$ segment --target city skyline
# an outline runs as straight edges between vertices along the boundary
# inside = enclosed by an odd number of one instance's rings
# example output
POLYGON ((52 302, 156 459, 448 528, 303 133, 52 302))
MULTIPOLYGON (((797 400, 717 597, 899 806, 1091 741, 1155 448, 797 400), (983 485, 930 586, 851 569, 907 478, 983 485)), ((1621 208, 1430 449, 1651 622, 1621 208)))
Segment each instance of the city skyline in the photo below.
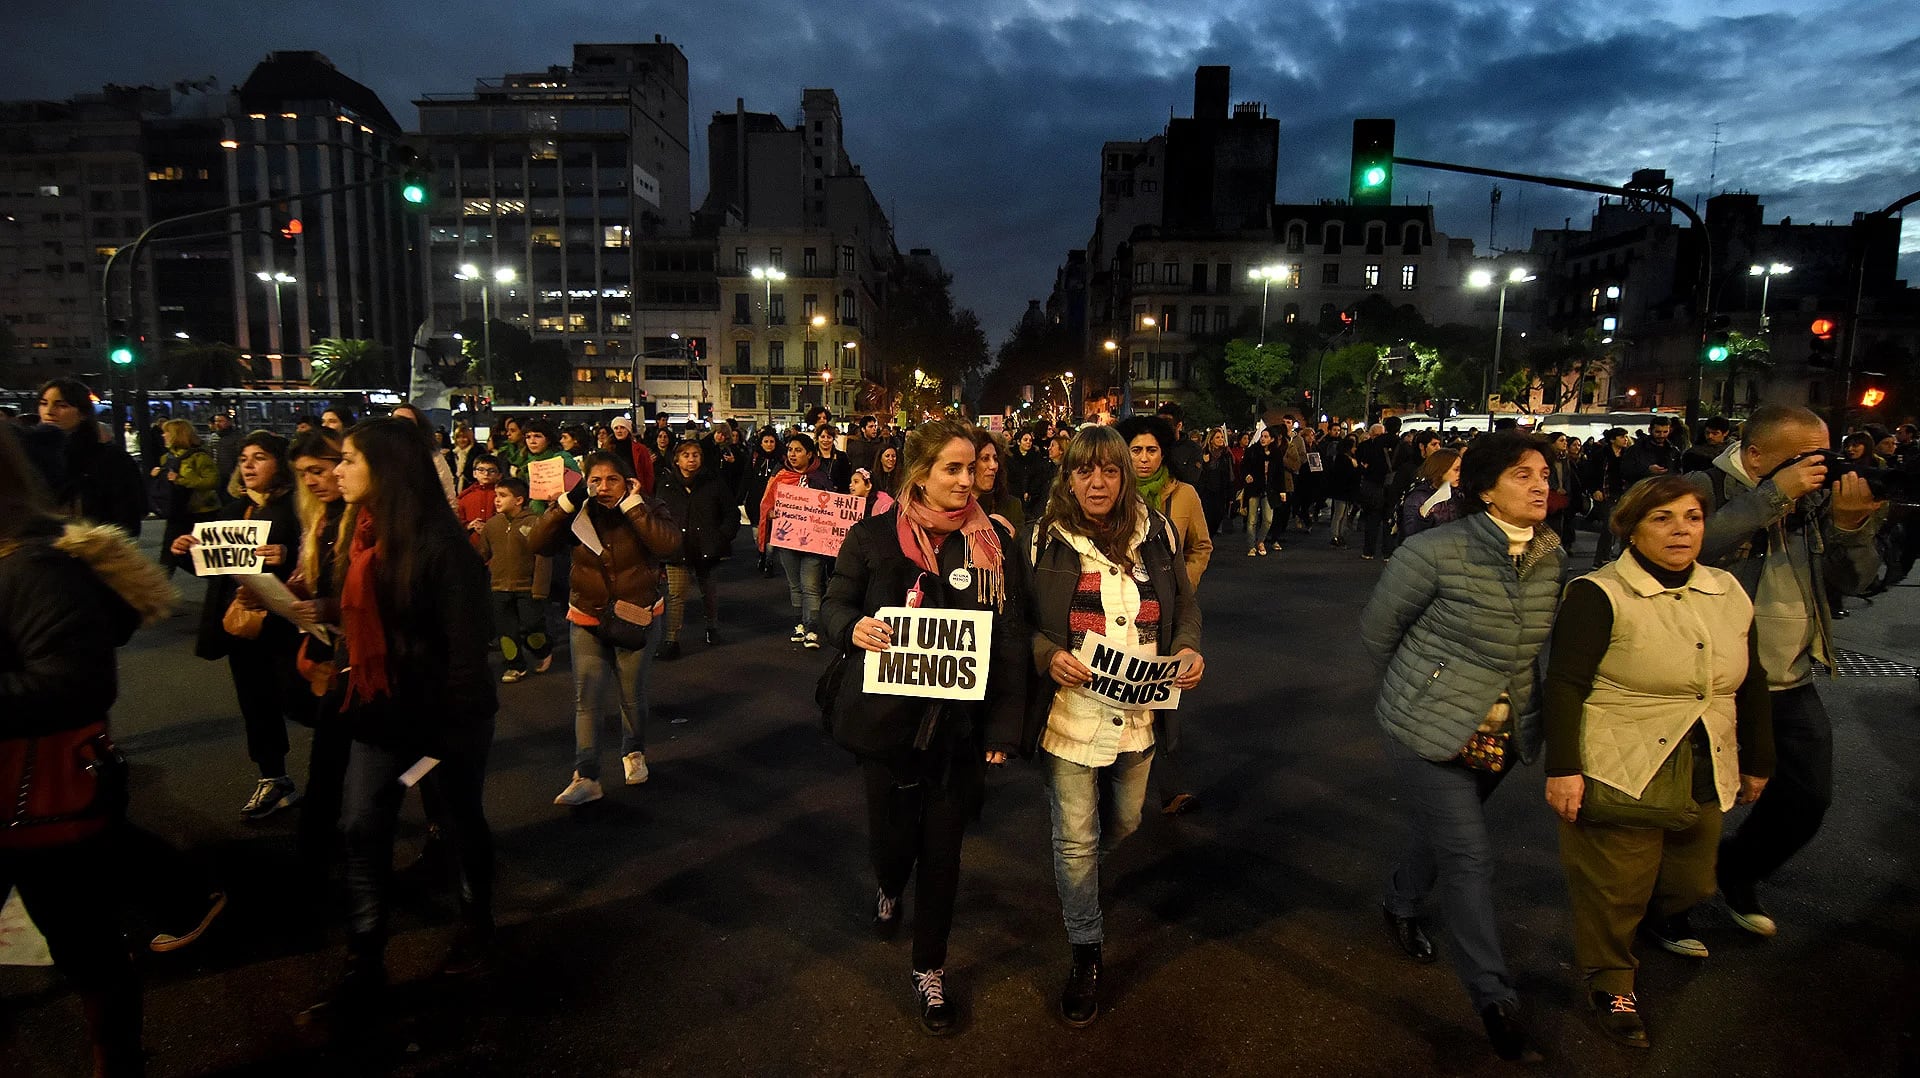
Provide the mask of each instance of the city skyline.
MULTIPOLYGON (((690 65, 694 202, 705 192, 705 119, 744 97, 747 108, 793 118, 803 87, 833 87, 844 101, 848 145, 892 217, 901 248, 931 246, 955 277, 954 291, 997 343, 1032 298, 1043 298, 1066 251, 1084 245, 1094 223, 1100 143, 1149 137, 1190 107, 1192 70, 1203 63, 1233 66, 1233 101, 1261 101, 1281 123, 1278 202, 1305 202, 1345 195, 1351 119, 1374 114, 1398 119, 1400 154, 1619 184, 1637 167, 1664 168, 1689 202, 1726 189, 1756 193, 1770 221, 1843 222, 1909 193, 1920 136, 1911 120, 1920 77, 1901 57, 1920 37, 1920 15, 1899 4, 1733 2, 1701 17, 1689 3, 1569 4, 1494 12, 1461 1, 1267 8, 1231 2, 1198 12, 1132 3, 1055 5, 1044 15, 1011 0, 993 0, 957 17, 908 3, 820 3, 798 12, 742 0, 695 14, 663 6, 615 13, 561 4, 528 11, 492 0, 469 5, 453 28, 436 12, 380 8, 355 0, 262 20, 238 4, 154 5, 112 0, 78 9, 33 0, 0 16, 12 39, 31 45, 0 77, 0 99, 63 98, 111 84, 164 84, 212 75, 228 87, 272 49, 315 49, 378 93, 407 129, 417 129, 415 98, 470 90, 475 79, 566 63, 574 41, 643 41, 658 33, 684 50, 690 65)), ((1434 202, 1438 228, 1488 249, 1490 181, 1405 169, 1396 177, 1396 201, 1434 202)), ((1495 245, 1524 249, 1534 227, 1585 226, 1593 196, 1504 182, 1495 245)), ((1901 276, 1920 279, 1920 228, 1902 234, 1901 276)))

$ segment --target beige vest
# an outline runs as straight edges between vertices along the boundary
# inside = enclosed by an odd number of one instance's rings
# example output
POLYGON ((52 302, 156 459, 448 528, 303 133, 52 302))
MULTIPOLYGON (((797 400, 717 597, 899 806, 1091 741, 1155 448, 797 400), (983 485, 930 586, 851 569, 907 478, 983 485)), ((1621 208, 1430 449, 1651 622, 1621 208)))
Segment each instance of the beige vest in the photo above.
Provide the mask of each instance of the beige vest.
POLYGON ((1747 672, 1753 605, 1734 577, 1725 571, 1697 563, 1686 585, 1667 590, 1628 554, 1584 578, 1599 586, 1614 610, 1611 640, 1582 713, 1583 774, 1637 798, 1697 720, 1703 720, 1710 744, 1713 773, 1722 811, 1732 808, 1739 786, 1734 696, 1747 672))

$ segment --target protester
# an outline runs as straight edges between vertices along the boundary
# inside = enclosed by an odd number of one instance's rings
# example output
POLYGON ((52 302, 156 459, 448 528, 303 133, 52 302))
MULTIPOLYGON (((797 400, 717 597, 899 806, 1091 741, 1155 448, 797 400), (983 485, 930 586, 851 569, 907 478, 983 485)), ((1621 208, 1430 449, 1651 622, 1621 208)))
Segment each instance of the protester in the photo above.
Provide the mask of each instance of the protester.
POLYGON ((907 878, 917 873, 911 972, 921 1023, 928 1032, 942 1035, 954 1028, 944 977, 966 824, 981 811, 986 767, 1003 763, 1019 749, 1032 642, 1023 617, 1024 576, 1013 530, 992 519, 971 495, 978 435, 966 422, 948 419, 926 423, 909 437, 902 499, 894 508, 856 523, 845 537, 824 602, 822 620, 824 638, 850 658, 832 710, 834 739, 859 757, 865 782, 871 861, 878 885, 873 914, 876 932, 889 939, 898 928, 907 878), (986 669, 986 700, 976 703, 865 693, 859 664, 894 643, 890 625, 874 615, 883 607, 987 611, 994 615, 986 669))
POLYGON ((493 934, 494 846, 483 808, 483 788, 498 701, 485 657, 489 619, 486 572, 442 498, 441 478, 418 426, 401 418, 363 421, 348 432, 337 473, 346 509, 335 564, 341 633, 336 662, 344 682, 342 719, 351 734, 342 820, 347 841, 348 961, 344 977, 327 998, 301 1014, 304 1021, 332 1023, 339 1033, 362 1030, 383 1018, 396 819, 410 781, 432 790, 438 825, 457 853, 459 929, 440 971, 451 975, 472 972, 485 961, 493 934), (432 760, 423 777, 416 770, 432 760))
POLYGON ((1775 770, 1767 792, 1737 831, 1721 844, 1717 872, 1720 891, 1735 922, 1753 935, 1774 936, 1779 925, 1758 899, 1757 888, 1817 835, 1833 796, 1833 739, 1830 721, 1815 684, 1815 663, 1835 668, 1829 594, 1860 594, 1875 578, 1881 563, 1875 540, 1887 509, 1859 474, 1840 475, 1831 486, 1825 456, 1812 455, 1831 446, 1826 424, 1802 406, 1763 405, 1747 421, 1742 442, 1729 443, 1709 471, 1690 476, 1710 509, 1699 561, 1732 572, 1754 603, 1759 656, 1771 694, 1775 770))
MULTIPOLYGON (((321 901, 339 844, 344 785, 351 739, 338 717, 341 701, 337 659, 332 640, 309 634, 299 637, 294 660, 301 679, 289 694, 289 713, 312 730, 307 781, 301 796, 298 836, 303 867, 309 874, 301 901, 321 901)), ((300 598, 293 608, 307 625, 337 627, 339 623, 335 560, 346 503, 341 492, 338 474, 343 437, 326 427, 297 439, 287 451, 296 483, 295 502, 301 527, 299 552, 287 587, 300 598)))
POLYGON ((472 464, 477 457, 485 453, 485 449, 479 446, 473 435, 471 426, 465 421, 454 422, 452 430, 451 447, 443 454, 451 472, 455 476, 457 489, 463 490, 472 483, 472 464))
POLYGON ((477 534, 478 553, 488 567, 493 622, 504 667, 500 682, 510 684, 551 669, 552 649, 545 620, 546 575, 535 571, 546 559, 536 558, 530 538, 538 518, 529 507, 527 482, 517 476, 501 480, 493 489, 494 512, 477 534))
POLYGON ((1768 693, 1753 634, 1753 605, 1729 573, 1697 563, 1706 517, 1701 493, 1683 476, 1667 475, 1636 484, 1615 507, 1611 524, 1627 551, 1610 566, 1570 583, 1554 628, 1543 702, 1547 769, 1546 800, 1560 818, 1560 848, 1571 899, 1576 964, 1584 976, 1584 994, 1607 1037, 1634 1048, 1650 1044, 1635 990, 1634 929, 1670 952, 1704 958, 1708 949, 1693 936, 1686 913, 1715 892, 1714 861, 1723 812, 1759 798, 1774 765, 1768 693))
POLYGON ((973 496, 985 512, 1017 536, 1024 533, 1026 521, 1022 504, 1016 491, 1006 482, 1002 466, 1003 456, 1003 442, 999 435, 981 428, 973 428, 976 447, 976 457, 973 476, 973 496))
POLYGON ((534 550, 553 556, 571 548, 569 642, 575 688, 575 754, 572 780, 554 800, 557 805, 579 806, 602 798, 598 727, 617 708, 625 730, 620 751, 626 785, 640 785, 650 777, 644 748, 648 708, 646 680, 665 607, 660 590, 660 559, 674 554, 680 549, 680 531, 662 509, 643 496, 629 465, 616 454, 595 452, 586 459, 587 476, 557 500, 538 521, 530 541, 534 550), (581 515, 591 540, 575 536, 581 515))
POLYGON ((1456 496, 1455 486, 1458 482, 1460 454, 1452 449, 1435 449, 1422 461, 1406 494, 1399 505, 1400 535, 1402 541, 1422 531, 1448 523, 1463 515, 1463 508, 1456 496))
POLYGON ((355 423, 351 413, 343 409, 329 407, 320 414, 320 427, 342 436, 355 423))
POLYGON ((55 967, 78 988, 96 1076, 111 1078, 143 1074, 141 986, 120 928, 121 904, 140 886, 115 848, 114 831, 124 812, 127 775, 109 738, 109 714, 118 694, 116 650, 138 626, 165 620, 175 598, 163 575, 126 536, 110 527, 61 520, 47 496, 11 424, 0 424, 0 778, 8 792, 0 835, 0 896, 14 889, 48 945, 55 967), (90 760, 101 788, 93 796, 73 803, 53 802, 57 779, 78 787, 90 760), (28 760, 40 760, 37 782, 28 760))
POLYGON ((394 407, 390 417, 410 421, 420 433, 422 443, 438 476, 442 490, 450 507, 457 509, 459 487, 453 470, 443 449, 436 440, 437 433, 423 409, 409 401, 394 407))
POLYGON ((170 549, 174 540, 191 529, 194 523, 218 507, 221 482, 215 459, 204 448, 191 423, 185 420, 168 420, 163 425, 163 436, 167 451, 152 473, 167 483, 169 494, 165 511, 166 523, 162 538, 162 562, 169 574, 182 565, 191 566, 172 555, 170 549))
POLYGON ((483 452, 475 455, 468 464, 472 480, 462 491, 456 503, 456 514, 464 529, 475 537, 497 510, 495 496, 498 484, 504 477, 503 465, 499 458, 483 452))
POLYGON ((1050 500, 1035 536, 1030 608, 1035 668, 1042 676, 1030 716, 1027 744, 1036 743, 1049 790, 1055 875, 1073 960, 1058 1006, 1067 1023, 1082 1027, 1097 1018, 1104 932, 1099 885, 1101 861, 1139 826, 1155 745, 1154 711, 1118 706, 1088 690, 1093 673, 1076 655, 1090 630, 1128 647, 1152 647, 1158 655, 1193 657, 1173 685, 1184 691, 1197 686, 1205 668, 1199 652, 1201 615, 1164 518, 1149 510, 1136 488, 1127 441, 1109 427, 1091 427, 1078 432, 1068 444, 1050 500))
POLYGON ((1691 444, 1682 455, 1677 471, 1688 474, 1706 470, 1712 466, 1713 462, 1724 449, 1732 430, 1732 424, 1724 417, 1717 416, 1707 419, 1702 426, 1702 438, 1691 444))
POLYGON ((739 514, 721 475, 706 468, 705 449, 700 441, 690 439, 681 441, 671 457, 671 465, 661 472, 656 492, 681 535, 680 551, 664 559, 668 585, 665 635, 654 657, 668 662, 681 656, 679 640, 690 598, 698 590, 705 627, 704 640, 709 646, 720 643, 718 595, 714 572, 720 562, 728 557, 739 526, 739 514))
MULTIPOLYGON (((872 479, 876 489, 892 495, 897 495, 902 490, 903 470, 901 449, 890 444, 882 446, 875 455, 875 466, 872 472, 872 479)), ((1023 502, 1023 514, 1026 507, 1023 502)))
POLYGON ((891 495, 877 487, 870 472, 864 468, 854 470, 849 483, 849 493, 864 500, 862 519, 885 512, 896 504, 895 500, 891 495))
POLYGON ((809 650, 820 647, 817 626, 820 604, 830 560, 821 555, 771 544, 771 527, 778 491, 783 488, 827 489, 816 454, 816 444, 810 436, 797 431, 786 435, 784 466, 770 477, 760 500, 755 543, 762 552, 772 553, 787 577, 790 603, 799 618, 789 638, 789 643, 799 643, 809 650))
POLYGON ((1532 760, 1539 743, 1538 660, 1552 626, 1564 556, 1556 534, 1544 528, 1549 478, 1544 443, 1514 430, 1478 438, 1461 460, 1461 492, 1472 515, 1457 524, 1417 534, 1389 561, 1360 619, 1361 641, 1384 673, 1375 713, 1396 775, 1396 798, 1408 808, 1412 842, 1390 876, 1382 911, 1395 944, 1418 962, 1433 962, 1434 950, 1420 915, 1421 904, 1437 893, 1456 969, 1501 1059, 1537 1058, 1521 1025, 1516 986, 1502 953, 1492 891, 1495 844, 1482 807, 1514 762, 1532 760))
POLYGON ((1358 491, 1359 525, 1362 530, 1362 558, 1369 561, 1385 548, 1396 502, 1390 500, 1393 470, 1393 457, 1399 445, 1399 417, 1391 417, 1369 427, 1367 439, 1358 445, 1355 456, 1360 470, 1358 491))
MULTIPOLYGON (((285 766, 289 747, 286 721, 300 700, 295 661, 299 632, 290 622, 266 611, 232 575, 208 576, 195 654, 208 661, 226 658, 245 725, 249 755, 261 775, 240 813, 245 820, 258 821, 299 802, 299 793, 285 766)), ((264 570, 284 581, 295 569, 301 526, 293 495, 294 483, 284 437, 260 429, 245 437, 236 475, 242 485, 242 494, 216 512, 215 519, 262 519, 268 521, 267 542, 257 549, 264 570)), ((188 558, 198 539, 191 533, 177 537, 169 549, 176 557, 188 558)))
MULTIPOLYGON (((581 469, 579 461, 558 446, 553 425, 544 418, 529 418, 521 425, 524 450, 523 459, 513 471, 515 476, 532 483, 532 464, 558 460, 563 465, 564 472, 579 476, 581 469)), ((529 509, 536 514, 545 513, 550 501, 543 497, 531 499, 529 509)), ((567 481, 569 485, 575 480, 571 477, 567 481)))
POLYGON ((1586 465, 1585 484, 1591 496, 1593 514, 1602 520, 1603 526, 1599 529, 1592 568, 1599 569, 1612 560, 1614 539, 1610 528, 1604 525, 1604 520, 1629 486, 1625 476, 1624 454, 1633 441, 1625 428, 1615 427, 1603 432, 1601 445, 1596 447, 1586 465))
POLYGON ((1585 488, 1578 463, 1570 448, 1576 443, 1563 433, 1549 435, 1549 514, 1547 523, 1561 538, 1562 547, 1570 553, 1576 537, 1576 520, 1581 511, 1581 503, 1585 497, 1585 488))
POLYGON ((1327 475, 1324 488, 1330 503, 1331 548, 1344 549, 1348 544, 1347 535, 1358 519, 1358 504, 1361 473, 1356 454, 1358 445, 1351 436, 1328 440, 1332 447, 1327 465, 1327 475))
MULTIPOLYGON (((775 475, 782 470, 784 463, 784 452, 779 434, 770 427, 759 431, 752 454, 747 478, 742 494, 742 507, 758 533, 761 518, 761 507, 766 490, 775 475)), ((757 567, 764 576, 771 576, 774 570, 774 552, 763 545, 759 547, 757 567)))
POLYGON ((1249 543, 1248 556, 1265 556, 1268 552, 1265 538, 1272 528, 1277 512, 1270 485, 1269 461, 1278 451, 1271 428, 1263 428, 1258 434, 1257 441, 1248 447, 1243 455, 1241 467, 1242 487, 1247 500, 1248 537, 1249 543))
POLYGON ((815 430, 814 439, 817 452, 818 477, 815 485, 841 493, 847 492, 847 482, 853 467, 847 456, 838 450, 836 443, 837 434, 831 423, 823 423, 815 430))
POLYGON ((1210 534, 1218 534, 1225 528, 1236 485, 1236 465, 1228 446, 1226 430, 1220 428, 1208 432, 1201 456, 1201 476, 1198 492, 1210 534))
POLYGON ((1195 591, 1210 560, 1213 547, 1211 533, 1196 488, 1173 476, 1166 462, 1172 445, 1172 430, 1161 417, 1134 416, 1122 422, 1116 429, 1127 441, 1134 483, 1147 507, 1168 520, 1168 533, 1181 560, 1191 588, 1195 591))
POLYGON ((137 537, 148 510, 138 465, 97 418, 91 388, 74 379, 59 378, 43 383, 38 401, 39 420, 58 432, 54 469, 41 469, 57 512, 116 526, 137 537))
POLYGON ((1635 440, 1634 444, 1623 452, 1620 462, 1624 487, 1630 487, 1645 478, 1676 473, 1681 467, 1681 448, 1672 441, 1674 422, 1671 416, 1656 416, 1649 422, 1647 434, 1635 440))

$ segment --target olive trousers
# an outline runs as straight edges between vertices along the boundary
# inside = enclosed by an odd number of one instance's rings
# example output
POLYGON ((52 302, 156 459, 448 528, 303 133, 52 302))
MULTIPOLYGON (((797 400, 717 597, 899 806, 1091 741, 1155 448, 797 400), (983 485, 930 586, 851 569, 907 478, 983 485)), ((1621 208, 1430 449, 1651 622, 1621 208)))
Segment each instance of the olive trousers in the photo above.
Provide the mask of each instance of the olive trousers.
POLYGON ((1644 917, 1664 918, 1685 912, 1716 892, 1715 864, 1723 817, 1716 801, 1700 804, 1700 819, 1685 831, 1622 827, 1582 822, 1560 824, 1560 855, 1568 880, 1573 927, 1575 964, 1585 975, 1587 989, 1621 995, 1633 993, 1637 960, 1631 951, 1636 931, 1644 917))

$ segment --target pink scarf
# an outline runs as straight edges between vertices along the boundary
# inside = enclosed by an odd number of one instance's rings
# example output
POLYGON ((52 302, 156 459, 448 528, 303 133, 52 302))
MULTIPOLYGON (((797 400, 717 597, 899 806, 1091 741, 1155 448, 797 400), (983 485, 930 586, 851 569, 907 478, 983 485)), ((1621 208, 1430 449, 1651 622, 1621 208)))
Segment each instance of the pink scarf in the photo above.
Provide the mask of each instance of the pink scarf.
POLYGON ((993 524, 976 499, 970 497, 966 505, 956 511, 941 511, 924 504, 917 489, 910 489, 900 498, 896 520, 896 534, 903 555, 916 566, 937 576, 939 563, 932 535, 947 536, 960 532, 967 546, 967 564, 981 571, 975 574, 977 597, 983 602, 991 602, 997 610, 1004 598, 1003 553, 993 524))

